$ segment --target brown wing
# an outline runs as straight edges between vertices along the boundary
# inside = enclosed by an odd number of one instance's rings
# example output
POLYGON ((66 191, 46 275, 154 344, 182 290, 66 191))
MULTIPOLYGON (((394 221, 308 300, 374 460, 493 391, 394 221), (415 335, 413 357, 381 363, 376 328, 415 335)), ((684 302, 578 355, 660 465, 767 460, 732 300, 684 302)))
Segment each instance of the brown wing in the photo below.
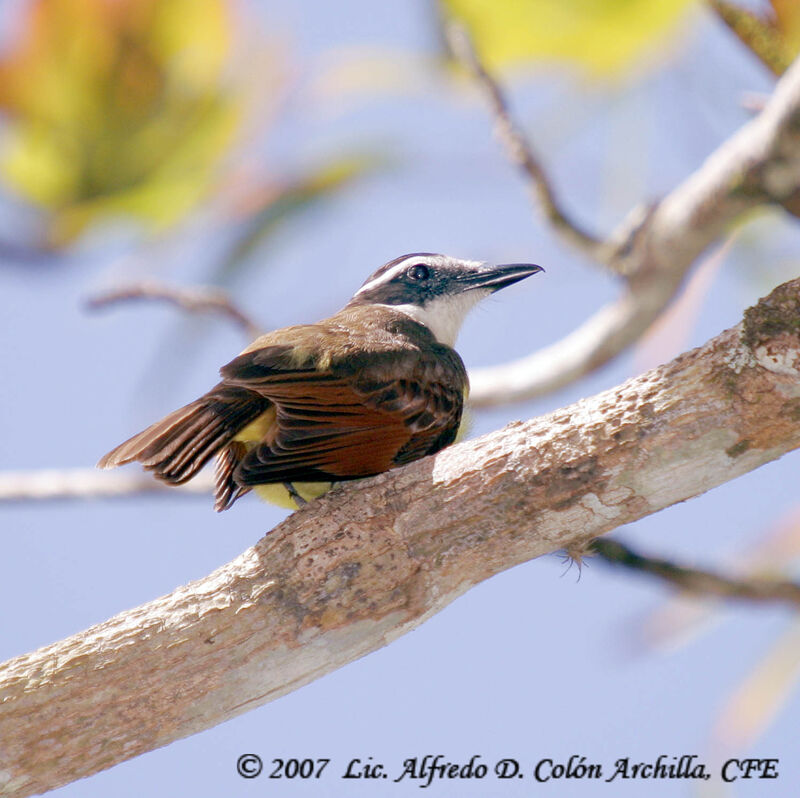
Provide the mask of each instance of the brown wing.
POLYGON ((259 394, 245 389, 220 383, 205 395, 170 414, 109 452, 97 463, 100 468, 110 468, 137 460, 157 477, 172 484, 180 484, 192 478, 214 454, 231 441, 238 431, 269 408, 269 401, 259 394))
POLYGON ((249 452, 237 466, 234 477, 240 486, 287 481, 345 480, 377 474, 440 449, 454 440, 461 418, 465 375, 460 359, 449 347, 445 358, 433 352, 424 356, 418 349, 351 357, 322 371, 311 368, 288 371, 276 368, 262 350, 245 353, 223 369, 226 384, 254 391, 269 399, 277 408, 276 422, 267 438, 249 452))
POLYGON ((234 476, 235 469, 247 453, 245 444, 238 441, 232 441, 217 452, 214 475, 215 479, 215 500, 214 509, 218 512, 228 509, 240 497, 249 491, 248 487, 241 486, 235 481, 234 476))

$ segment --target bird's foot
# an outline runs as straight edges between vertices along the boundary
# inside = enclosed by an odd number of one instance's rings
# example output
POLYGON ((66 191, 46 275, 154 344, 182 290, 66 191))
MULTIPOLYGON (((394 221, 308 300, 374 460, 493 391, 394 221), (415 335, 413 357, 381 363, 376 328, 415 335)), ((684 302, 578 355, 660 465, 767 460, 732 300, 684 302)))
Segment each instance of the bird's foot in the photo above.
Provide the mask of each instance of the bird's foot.
POLYGON ((307 502, 297 491, 294 486, 292 482, 285 482, 283 483, 291 497, 293 498, 298 508, 298 509, 303 506, 307 504, 307 502))

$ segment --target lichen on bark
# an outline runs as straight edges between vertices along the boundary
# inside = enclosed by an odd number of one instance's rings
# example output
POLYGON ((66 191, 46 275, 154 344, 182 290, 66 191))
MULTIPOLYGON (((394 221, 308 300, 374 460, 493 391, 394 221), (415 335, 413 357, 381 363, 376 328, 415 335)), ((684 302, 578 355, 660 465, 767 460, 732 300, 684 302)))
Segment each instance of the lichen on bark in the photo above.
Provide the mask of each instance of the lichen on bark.
POLYGON ((790 333, 800 338, 800 280, 793 280, 777 287, 767 296, 744 312, 742 342, 752 350, 786 332, 790 333))

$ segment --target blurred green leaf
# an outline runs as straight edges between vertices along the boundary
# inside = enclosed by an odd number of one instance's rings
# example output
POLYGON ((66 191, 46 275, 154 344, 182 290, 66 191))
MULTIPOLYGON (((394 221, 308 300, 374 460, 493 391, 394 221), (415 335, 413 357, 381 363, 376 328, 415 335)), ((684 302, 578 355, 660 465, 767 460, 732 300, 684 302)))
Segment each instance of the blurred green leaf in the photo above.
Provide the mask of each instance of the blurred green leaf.
POLYGON ((769 12, 758 14, 728 0, 707 0, 720 18, 735 34, 762 62, 771 71, 777 76, 783 74, 800 51, 800 2, 796 0, 770 0, 769 12))
POLYGON ((572 62, 597 75, 610 76, 622 71, 675 29, 676 24, 695 0, 550 0, 441 0, 444 9, 467 25, 483 60, 491 67, 502 67, 538 60, 551 60, 572 62))
POLYGON ((0 107, 10 116, 5 146, 0 156, 0 171, 10 186, 23 198, 50 211, 49 243, 55 247, 68 243, 97 218, 125 214, 161 228, 173 224, 205 195, 214 171, 240 124, 241 102, 225 83, 224 71, 231 46, 231 22, 226 0, 32 0, 22 26, 22 36, 0 62, 0 107))

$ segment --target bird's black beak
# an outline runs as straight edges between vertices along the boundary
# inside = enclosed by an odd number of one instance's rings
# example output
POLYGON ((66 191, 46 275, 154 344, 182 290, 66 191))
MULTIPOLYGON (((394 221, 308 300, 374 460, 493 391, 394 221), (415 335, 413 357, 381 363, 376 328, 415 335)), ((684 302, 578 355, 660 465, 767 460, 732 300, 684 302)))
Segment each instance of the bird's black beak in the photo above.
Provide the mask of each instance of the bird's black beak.
POLYGON ((486 266, 479 271, 474 272, 465 278, 465 289, 486 288, 496 291, 520 281, 534 274, 545 271, 542 267, 532 264, 515 263, 490 266, 486 266))

